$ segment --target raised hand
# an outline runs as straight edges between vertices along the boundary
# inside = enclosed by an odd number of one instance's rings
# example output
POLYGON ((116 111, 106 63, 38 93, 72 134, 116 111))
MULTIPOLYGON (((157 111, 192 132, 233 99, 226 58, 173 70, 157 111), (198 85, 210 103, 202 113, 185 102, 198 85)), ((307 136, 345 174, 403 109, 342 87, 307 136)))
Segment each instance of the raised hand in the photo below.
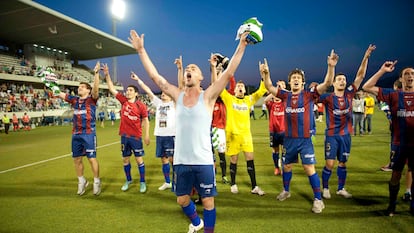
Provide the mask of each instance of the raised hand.
POLYGON ((335 53, 334 49, 332 49, 330 54, 327 59, 327 64, 330 66, 336 66, 339 59, 339 56, 335 53))
POLYGON ((180 54, 179 58, 176 58, 174 62, 175 65, 176 63, 177 69, 182 69, 182 57, 180 54))
POLYGON ((95 74, 99 73, 101 67, 100 62, 101 61, 97 61, 96 66, 95 64, 94 70, 95 74))
POLYGON ((365 58, 369 58, 371 54, 376 48, 376 46, 371 44, 370 44, 366 51, 364 56, 365 58))
POLYGON ((140 79, 132 70, 131 73, 131 79, 135 80, 139 82, 140 80, 140 79))
POLYGON ((268 65, 267 60, 268 59, 264 58, 264 63, 262 64, 260 60, 259 63, 259 69, 262 79, 265 75, 269 74, 269 69, 268 65))
POLYGON ((384 63, 381 68, 382 71, 387 72, 392 72, 395 68, 395 66, 397 62, 397 60, 393 61, 388 61, 384 62, 384 63))
POLYGON ((134 48, 138 51, 144 48, 144 35, 143 33, 140 37, 138 34, 135 30, 130 30, 130 37, 128 39, 134 48))

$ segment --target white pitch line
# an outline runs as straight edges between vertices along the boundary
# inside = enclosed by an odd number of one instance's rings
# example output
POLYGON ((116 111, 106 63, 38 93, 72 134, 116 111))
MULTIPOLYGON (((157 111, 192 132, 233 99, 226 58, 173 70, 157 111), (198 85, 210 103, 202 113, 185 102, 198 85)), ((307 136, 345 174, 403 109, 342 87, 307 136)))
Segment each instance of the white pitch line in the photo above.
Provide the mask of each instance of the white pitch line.
MULTIPOLYGON (((72 154, 70 153, 62 155, 52 158, 45 160, 40 161, 32 163, 17 167, 1 171, 0 170, 0 174, 6 173, 12 171, 18 170, 24 168, 29 167, 40 164, 55 160, 70 156, 72 154)), ((118 140, 117 142, 115 142, 107 144, 100 146, 97 147, 97 149, 102 148, 113 145, 113 144, 120 143, 118 140)))

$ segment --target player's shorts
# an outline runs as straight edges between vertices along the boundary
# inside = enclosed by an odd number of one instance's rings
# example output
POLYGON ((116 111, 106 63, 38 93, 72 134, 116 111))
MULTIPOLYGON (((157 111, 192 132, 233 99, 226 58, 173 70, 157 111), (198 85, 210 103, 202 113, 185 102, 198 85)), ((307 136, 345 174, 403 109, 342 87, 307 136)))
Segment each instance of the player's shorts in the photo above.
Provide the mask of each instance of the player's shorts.
POLYGON ((174 170, 173 183, 173 189, 176 195, 177 196, 190 195, 194 186, 198 193, 202 198, 207 197, 212 197, 217 195, 214 167, 213 165, 174 165, 173 172, 174 170))
POLYGON ((348 135, 338 136, 326 136, 325 139, 325 160, 329 160, 327 159, 333 160, 337 159, 340 162, 347 162, 349 158, 351 147, 351 137, 348 133, 348 135))
POLYGON ((140 157, 145 155, 141 138, 129 137, 125 136, 121 136, 121 146, 122 156, 124 157, 130 157, 133 152, 136 157, 140 157))
POLYGON ((225 153, 226 151, 226 136, 225 131, 226 130, 214 127, 212 129, 212 140, 213 148, 219 152, 220 153, 225 153))
POLYGON ((73 134, 72 137, 72 157, 87 156, 87 158, 96 158, 96 134, 73 134))
POLYGON ((175 137, 173 136, 156 136, 156 156, 157 158, 168 157, 172 157, 174 153, 175 137))
POLYGON ((296 163, 298 162, 298 154, 300 154, 300 159, 301 157, 302 164, 316 164, 316 160, 314 150, 313 144, 311 138, 295 138, 285 137, 284 140, 282 160, 283 160, 283 164, 287 164, 296 163))
POLYGON ((102 121, 100 122, 104 121, 104 117, 99 117, 99 121, 102 121))
POLYGON ((406 164, 411 171, 414 166, 414 155, 413 157, 414 146, 405 146, 405 147, 397 145, 391 145, 391 151, 390 156, 391 164, 391 168, 396 171, 400 171, 401 172, 406 164))
POLYGON ((226 155, 230 156, 239 154, 241 152, 253 152, 253 144, 252 137, 251 133, 239 134, 235 135, 237 134, 226 133, 226 138, 227 150, 226 155))
POLYGON ((279 133, 271 132, 268 134, 270 135, 269 140, 270 138, 270 147, 276 147, 280 145, 283 145, 284 139, 284 135, 285 137, 284 131, 283 133, 279 133))

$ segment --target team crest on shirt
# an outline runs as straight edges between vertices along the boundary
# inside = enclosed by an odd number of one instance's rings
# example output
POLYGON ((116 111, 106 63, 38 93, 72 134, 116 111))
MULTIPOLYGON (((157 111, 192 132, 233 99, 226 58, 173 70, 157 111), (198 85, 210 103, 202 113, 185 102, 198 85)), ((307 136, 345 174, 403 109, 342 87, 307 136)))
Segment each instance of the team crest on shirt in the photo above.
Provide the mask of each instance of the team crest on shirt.
POLYGON ((411 106, 412 102, 411 100, 405 102, 408 104, 406 105, 411 106))
POLYGON ((354 89, 352 85, 350 85, 350 87, 349 85, 347 89, 350 91, 352 91, 354 89))

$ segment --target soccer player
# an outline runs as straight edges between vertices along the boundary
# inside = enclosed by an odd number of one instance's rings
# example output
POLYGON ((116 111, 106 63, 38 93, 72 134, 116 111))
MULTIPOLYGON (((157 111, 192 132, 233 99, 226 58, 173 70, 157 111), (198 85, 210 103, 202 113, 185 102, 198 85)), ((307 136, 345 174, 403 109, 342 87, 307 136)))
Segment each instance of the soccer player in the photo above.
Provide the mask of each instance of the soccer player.
POLYGON ((315 123, 313 108, 314 102, 320 95, 324 93, 331 84, 334 74, 338 58, 333 49, 327 60, 328 67, 324 82, 308 90, 304 90, 305 76, 303 70, 295 69, 288 74, 288 82, 292 91, 287 91, 277 87, 273 86, 270 77, 267 61, 265 60, 262 68, 266 87, 269 92, 282 100, 285 106, 285 133, 284 144, 283 167, 283 183, 284 189, 277 197, 278 200, 283 201, 290 197, 290 184, 292 177, 292 163, 297 162, 299 153, 300 155, 303 167, 311 185, 314 195, 314 200, 312 210, 315 213, 321 213, 325 206, 322 200, 320 186, 320 181, 314 165, 316 162, 313 144, 311 138, 315 123))
POLYGON ((347 170, 346 163, 349 159, 351 148, 351 134, 353 133, 352 122, 352 101, 362 82, 365 76, 367 68, 368 60, 372 52, 376 48, 375 45, 369 45, 365 53, 352 85, 347 86, 347 79, 345 75, 341 73, 336 74, 333 81, 334 92, 320 95, 319 101, 325 105, 326 115, 325 146, 325 158, 326 162, 322 172, 323 198, 330 200, 331 196, 328 185, 336 159, 338 160, 337 174, 338 178, 338 185, 336 194, 348 198, 352 198, 352 195, 344 188, 347 176, 347 170))
POLYGON ((103 109, 101 109, 101 110, 98 114, 100 125, 103 129, 104 127, 105 113, 103 109))
MULTIPOLYGON (((269 113, 269 128, 270 146, 272 149, 272 156, 274 164, 275 169, 274 170, 274 175, 276 176, 282 174, 280 169, 279 164, 280 155, 283 149, 283 144, 285 133, 284 113, 285 109, 281 99, 280 99, 270 94, 263 100, 268 109, 269 113)), ((286 89, 286 85, 285 82, 280 80, 277 84, 279 86, 283 89, 286 89)))
POLYGON ((78 189, 77 194, 82 196, 85 192, 85 190, 89 183, 84 176, 83 156, 87 157, 91 166, 92 172, 94 177, 93 190, 93 195, 99 195, 101 191, 101 183, 99 175, 99 164, 96 155, 96 112, 97 106, 96 106, 99 96, 99 81, 100 62, 98 61, 95 66, 94 71, 94 78, 93 87, 88 83, 84 82, 80 82, 78 89, 78 96, 72 96, 61 91, 58 96, 70 104, 74 110, 74 115, 72 119, 72 123, 73 127, 72 132, 72 154, 79 183, 78 184, 78 189))
POLYGON ((110 92, 121 104, 121 118, 119 130, 119 134, 121 137, 121 148, 123 160, 123 166, 126 178, 126 181, 121 188, 122 191, 127 191, 132 183, 130 158, 132 153, 134 153, 135 158, 140 176, 140 192, 144 194, 147 190, 145 180, 145 164, 143 158, 145 154, 142 141, 142 135, 144 132, 144 144, 150 145, 148 112, 145 104, 138 100, 138 89, 135 85, 130 85, 127 87, 125 95, 116 90, 110 77, 108 65, 104 64, 103 67, 105 78, 110 92))
POLYGON ((165 182, 157 189, 162 190, 170 189, 172 187, 170 177, 170 163, 172 164, 173 157, 174 151, 174 145, 176 128, 175 123, 175 104, 170 97, 163 92, 161 94, 161 98, 157 97, 145 83, 133 72, 131 72, 131 78, 137 81, 139 85, 148 95, 153 105, 156 109, 154 134, 156 137, 156 157, 161 159, 162 167, 162 173, 163 171, 165 182))
POLYGON ((226 107, 227 120, 226 125, 226 132, 227 155, 230 156, 230 160, 231 192, 235 194, 238 193, 238 187, 236 183, 238 155, 242 151, 244 154, 247 165, 247 169, 251 182, 251 193, 261 196, 266 193, 257 185, 255 168, 254 163, 253 142, 250 127, 250 112, 251 106, 255 104, 259 98, 261 98, 267 91, 262 80, 260 84, 259 89, 250 95, 246 95, 246 91, 245 84, 241 81, 237 81, 234 95, 230 94, 227 90, 223 90, 220 96, 226 107))
MULTIPOLYGON (((395 68, 396 61, 386 61, 381 67, 363 86, 364 90, 375 95, 379 101, 386 102, 390 107, 392 127, 391 157, 392 165, 392 175, 389 184, 389 204, 387 210, 387 214, 390 216, 394 216, 396 209, 397 198, 400 187, 400 182, 402 171, 407 160, 408 169, 412 170, 414 163, 414 158, 413 154, 414 146, 414 67, 408 67, 401 70, 400 79, 402 86, 402 90, 394 90, 390 88, 383 88, 375 86, 378 80, 386 73, 392 72, 395 68)), ((414 216, 414 199, 411 198, 410 211, 414 216)), ((411 194, 414 187, 411 183, 411 194)))
POLYGON ((221 91, 224 89, 240 63, 247 45, 246 38, 248 32, 243 33, 238 46, 226 70, 222 73, 221 77, 204 91, 201 90, 200 85, 203 78, 202 72, 196 64, 188 64, 184 72, 184 90, 170 84, 164 77, 160 75, 150 59, 144 47, 144 35, 139 36, 135 30, 131 30, 129 40, 136 50, 145 69, 150 77, 159 88, 173 99, 176 104, 176 139, 173 166, 174 166, 174 190, 177 196, 177 203, 181 206, 183 211, 191 221, 188 232, 196 232, 204 227, 204 232, 214 232, 216 217, 216 211, 214 203, 214 196, 217 195, 212 152, 210 131, 214 104, 221 91), (197 214, 194 202, 190 200, 190 194, 193 187, 195 187, 202 198, 204 223, 197 214))
POLYGON ((112 127, 113 126, 115 122, 115 118, 116 120, 115 115, 115 111, 113 110, 111 110, 109 114, 109 115, 111 122, 112 127))
MULTIPOLYGON (((223 101, 219 95, 214 105, 213 113, 212 126, 212 133, 213 155, 215 150, 217 150, 219 156, 220 166, 222 173, 222 182, 225 184, 229 183, 228 179, 226 175, 227 174, 226 167, 227 169, 227 164, 225 156, 226 148, 226 136, 225 132, 226 122, 226 107, 223 101)), ((223 59, 220 59, 221 57, 226 58, 220 54, 212 54, 209 60, 210 61, 211 77, 211 83, 214 83, 219 75, 227 68, 228 63, 222 63, 223 59)), ((229 82, 235 82, 233 76, 229 82)), ((232 87, 229 88, 232 89, 232 87)))

